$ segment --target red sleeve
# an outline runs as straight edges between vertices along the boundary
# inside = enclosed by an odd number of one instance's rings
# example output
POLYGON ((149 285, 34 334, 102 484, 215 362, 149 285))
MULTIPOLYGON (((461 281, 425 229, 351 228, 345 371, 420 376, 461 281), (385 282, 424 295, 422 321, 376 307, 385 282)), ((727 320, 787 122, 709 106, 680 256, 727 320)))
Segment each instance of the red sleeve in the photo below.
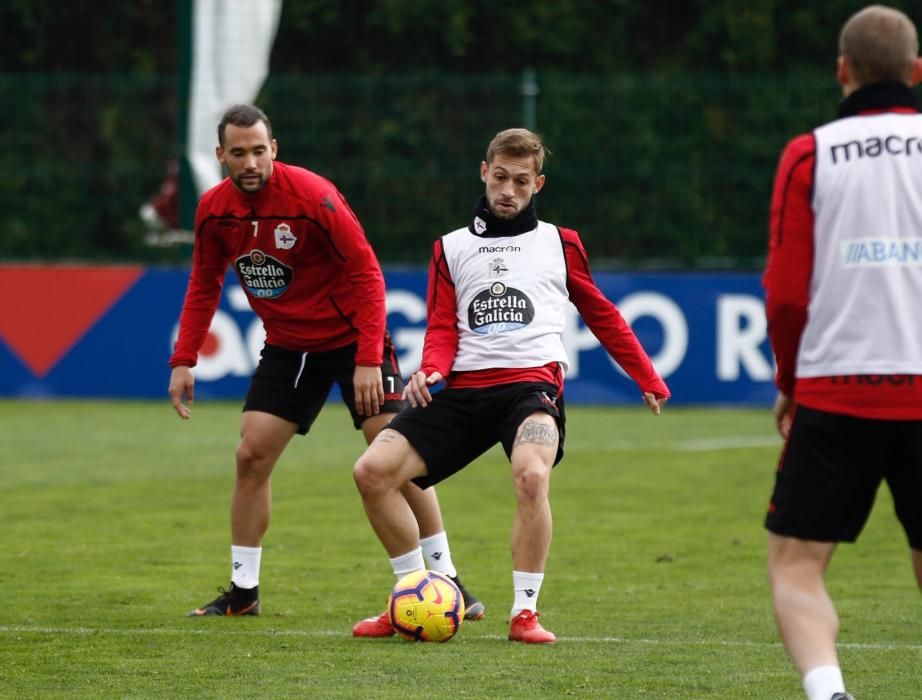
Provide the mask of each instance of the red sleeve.
POLYGON ((357 348, 355 359, 357 365, 368 366, 380 366, 383 361, 383 347, 386 325, 386 296, 384 278, 379 262, 358 219, 349 206, 342 194, 331 185, 332 190, 321 198, 321 206, 317 208, 321 226, 328 232, 333 249, 343 262, 345 273, 355 300, 355 323, 358 335, 357 348))
POLYGON ((173 354, 169 362, 170 367, 183 366, 194 367, 197 363, 198 353, 204 342, 219 302, 225 276, 231 257, 220 235, 220 230, 207 215, 208 210, 203 201, 196 210, 194 251, 192 267, 180 319, 178 337, 173 354))
POLYGON ((669 389, 656 371, 636 336, 613 303, 604 296, 592 279, 587 255, 577 232, 560 228, 567 265, 567 285, 571 300, 590 329, 607 351, 639 386, 642 392, 651 392, 658 398, 671 396, 669 389))
POLYGON ((447 378, 452 367, 458 349, 457 306, 455 288, 445 259, 441 239, 434 243, 432 259, 430 263, 427 294, 427 326, 422 357, 421 368, 427 375, 437 371, 447 378))
POLYGON ((812 195, 815 160, 815 140, 812 133, 799 136, 789 142, 782 153, 775 176, 770 211, 770 238, 766 266, 763 276, 768 332, 777 365, 776 384, 781 391, 789 396, 793 396, 796 373, 796 361, 800 339, 806 322, 814 255, 812 195))

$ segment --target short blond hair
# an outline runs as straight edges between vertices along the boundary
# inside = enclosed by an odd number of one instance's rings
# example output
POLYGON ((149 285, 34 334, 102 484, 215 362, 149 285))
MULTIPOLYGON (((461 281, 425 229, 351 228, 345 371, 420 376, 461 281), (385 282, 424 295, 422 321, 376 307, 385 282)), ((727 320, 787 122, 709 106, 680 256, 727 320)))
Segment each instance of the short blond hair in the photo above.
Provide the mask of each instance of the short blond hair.
POLYGON ((497 133, 488 146, 485 159, 487 164, 491 163, 493 159, 498 153, 502 153, 521 158, 530 156, 534 157, 537 175, 542 173, 545 157, 551 153, 544 145, 540 136, 524 128, 510 128, 497 133))
POLYGON ((918 54, 918 40, 916 27, 906 14, 896 9, 880 5, 870 5, 851 16, 843 26, 839 40, 839 51, 848 63, 852 78, 860 85, 886 81, 908 82, 912 74, 913 64, 918 54))

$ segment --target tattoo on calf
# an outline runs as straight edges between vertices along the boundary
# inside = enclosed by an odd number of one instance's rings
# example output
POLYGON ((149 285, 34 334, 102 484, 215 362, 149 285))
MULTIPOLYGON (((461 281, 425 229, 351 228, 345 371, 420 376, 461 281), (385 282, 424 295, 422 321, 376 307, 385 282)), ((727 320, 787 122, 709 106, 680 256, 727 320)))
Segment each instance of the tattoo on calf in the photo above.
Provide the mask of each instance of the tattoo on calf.
POLYGON ((527 420, 523 424, 520 432, 514 443, 513 447, 525 443, 531 443, 546 446, 553 446, 557 444, 558 438, 558 432, 556 426, 548 425, 544 423, 532 420, 527 420))

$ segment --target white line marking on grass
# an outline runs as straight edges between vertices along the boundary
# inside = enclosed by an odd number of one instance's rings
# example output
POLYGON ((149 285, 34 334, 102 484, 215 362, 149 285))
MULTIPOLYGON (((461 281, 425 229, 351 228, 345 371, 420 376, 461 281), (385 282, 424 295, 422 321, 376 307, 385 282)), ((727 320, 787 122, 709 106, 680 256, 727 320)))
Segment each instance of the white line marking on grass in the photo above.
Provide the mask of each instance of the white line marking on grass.
MULTIPOLYGON (((285 630, 248 628, 244 630, 213 626, 206 628, 100 628, 78 627, 7 626, 0 626, 0 634, 46 634, 79 636, 102 635, 136 636, 151 635, 181 636, 192 635, 239 634, 242 630, 248 635, 258 635, 268 637, 301 637, 308 638, 351 637, 348 632, 341 630, 285 630)), ((781 647, 781 642, 760 642, 748 640, 719 640, 709 639, 687 640, 678 639, 628 638, 606 636, 596 637, 574 636, 562 636, 557 639, 562 642, 656 645, 668 646, 761 647, 781 647)), ((840 642, 837 647, 857 650, 922 651, 922 644, 905 643, 854 643, 840 642)), ((504 635, 478 635, 477 639, 506 640, 504 635)))
MULTIPOLYGON (((146 635, 211 635, 223 633, 235 634, 244 631, 249 635, 278 636, 326 637, 337 636, 346 636, 346 632, 330 630, 284 630, 239 628, 235 629, 218 627, 181 629, 177 628, 106 628, 17 626, 0 626, 0 633, 57 634, 79 636, 102 635, 118 635, 123 636, 146 635)), ((190 625, 196 623, 190 621, 190 625)))
POLYGON ((685 451, 710 451, 759 447, 780 447, 782 443, 780 437, 766 436, 738 436, 731 437, 689 440, 677 443, 673 449, 685 451))

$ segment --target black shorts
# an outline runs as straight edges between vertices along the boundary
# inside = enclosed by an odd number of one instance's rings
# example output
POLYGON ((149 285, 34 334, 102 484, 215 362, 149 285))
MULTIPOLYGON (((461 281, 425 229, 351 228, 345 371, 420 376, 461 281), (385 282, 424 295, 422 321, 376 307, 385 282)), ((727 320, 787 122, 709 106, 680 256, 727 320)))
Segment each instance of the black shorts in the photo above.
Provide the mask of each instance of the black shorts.
POLYGON ((556 385, 540 382, 522 382, 485 388, 445 389, 434 394, 432 402, 426 407, 408 408, 393 419, 388 426, 404 435, 421 456, 427 467, 427 475, 412 480, 422 488, 434 485, 462 469, 498 442, 502 444, 509 458, 518 428, 527 417, 537 411, 544 411, 553 417, 558 427, 559 439, 555 465, 562 459, 565 433, 565 412, 563 398, 556 385))
MULTIPOLYGON (((266 412, 297 424, 299 435, 307 433, 326 401, 334 383, 338 384, 344 401, 352 416, 354 425, 358 430, 368 417, 356 412, 353 380, 356 348, 354 344, 327 352, 302 353, 267 344, 261 352, 261 358, 250 385, 243 410, 266 412)), ((397 413, 408 405, 401 399, 404 386, 390 336, 386 334, 382 370, 385 395, 385 401, 381 408, 381 413, 397 413)))
POLYGON ((797 406, 788 442, 780 458, 772 500, 765 523, 766 528, 772 532, 800 539, 833 542, 855 542, 869 517, 880 482, 886 481, 893 497, 896 512, 912 548, 922 550, 922 421, 879 420, 860 418, 797 406))

